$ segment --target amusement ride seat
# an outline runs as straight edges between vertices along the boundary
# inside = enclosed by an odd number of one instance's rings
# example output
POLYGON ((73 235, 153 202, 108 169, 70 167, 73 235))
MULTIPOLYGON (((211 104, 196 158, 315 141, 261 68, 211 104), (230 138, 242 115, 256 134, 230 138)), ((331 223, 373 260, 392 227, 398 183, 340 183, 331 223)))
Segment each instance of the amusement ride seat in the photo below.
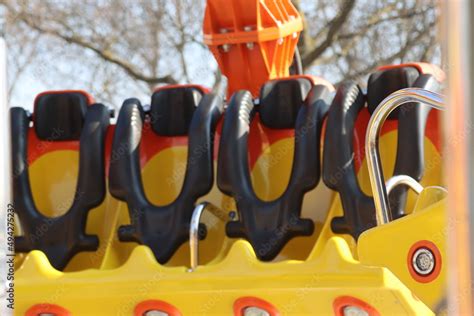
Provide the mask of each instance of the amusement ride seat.
POLYGON ((24 234, 15 238, 15 252, 22 253, 37 250, 44 252, 54 268, 62 270, 78 252, 97 250, 99 243, 97 236, 85 234, 88 212, 103 202, 106 193, 105 176, 105 137, 109 122, 109 111, 103 104, 94 104, 91 97, 83 91, 53 91, 43 93, 37 96, 34 105, 33 115, 30 117, 25 109, 18 107, 11 108, 12 149, 13 183, 13 196, 15 211, 18 216, 20 229, 24 234), (74 196, 71 207, 61 215, 54 217, 46 216, 38 210, 32 193, 29 174, 30 162, 28 153, 34 146, 44 148, 53 143, 60 143, 66 146, 79 143, 79 172, 74 196), (29 127, 32 120, 33 126, 29 127))
MULTIPOLYGON (((116 198, 127 203, 131 225, 122 225, 118 230, 119 240, 123 242, 135 242, 149 247, 159 263, 163 264, 169 261, 178 248, 189 239, 189 230, 192 214, 197 200, 208 193, 212 189, 214 175, 213 166, 213 145, 216 126, 224 110, 223 98, 218 94, 210 93, 200 86, 185 85, 181 86, 169 86, 156 90, 152 96, 150 112, 146 114, 138 99, 129 99, 125 101, 120 111, 113 140, 109 174, 109 188, 112 195, 116 198), (179 195, 170 203, 158 206, 149 201, 145 193, 140 164, 140 149, 145 131, 167 138, 188 136, 188 153, 183 184, 179 195)), ((172 167, 178 169, 183 167, 176 163, 172 167)), ((166 192, 152 192, 158 196, 166 192)), ((164 181, 167 179, 156 179, 156 181, 164 181)))
MULTIPOLYGON (((375 208, 372 197, 364 193, 359 184, 357 174, 360 163, 364 155, 364 149, 362 145, 365 139, 366 124, 370 116, 382 100, 397 90, 410 87, 421 88, 437 92, 441 89, 442 73, 437 67, 421 63, 382 67, 371 75, 368 81, 367 91, 365 95, 359 86, 352 82, 346 82, 339 86, 329 112, 325 136, 323 166, 323 182, 330 188, 338 192, 340 196, 344 215, 333 218, 331 224, 332 232, 340 234, 349 234, 357 240, 361 233, 376 225, 375 208)), ((425 130, 430 112, 430 107, 414 103, 408 103, 391 113, 382 133, 398 129, 395 166, 392 175, 406 175, 418 181, 422 179, 425 168, 425 130)), ((396 186, 389 195, 389 201, 393 219, 399 218, 405 215, 408 188, 404 186, 396 186)), ((437 135, 428 135, 433 142, 437 142, 437 135)), ((438 117, 433 117, 434 123, 438 117)))
MULTIPOLYGON (((255 105, 250 92, 242 90, 234 94, 226 111, 219 147, 217 183, 220 190, 235 200, 239 217, 237 221, 228 222, 226 228, 227 235, 232 238, 244 238, 250 242, 258 258, 265 261, 274 259, 291 238, 298 236, 308 236, 313 233, 314 225, 313 220, 300 218, 304 195, 316 187, 320 176, 320 138, 323 120, 326 115, 332 96, 332 86, 325 81, 307 76, 297 76, 268 82, 261 89, 259 105, 255 105), (285 191, 281 196, 271 201, 264 201, 258 197, 252 185, 249 163, 249 135, 254 120, 258 120, 266 127, 272 129, 285 129, 294 130, 295 143, 293 165, 289 182, 285 191)), ((262 146, 261 143, 254 146, 262 146)))

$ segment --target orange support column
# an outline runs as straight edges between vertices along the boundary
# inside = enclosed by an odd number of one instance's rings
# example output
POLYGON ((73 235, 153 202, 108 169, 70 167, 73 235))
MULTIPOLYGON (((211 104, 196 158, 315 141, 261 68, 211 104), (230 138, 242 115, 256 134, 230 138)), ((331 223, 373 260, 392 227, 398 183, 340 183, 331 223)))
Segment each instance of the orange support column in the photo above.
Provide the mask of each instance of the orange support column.
POLYGON ((261 85, 270 79, 288 76, 290 66, 292 62, 299 36, 303 28, 301 16, 289 0, 208 0, 204 20, 204 41, 209 47, 216 59, 222 72, 228 79, 228 96, 240 89, 250 90, 254 97, 258 95, 261 85))

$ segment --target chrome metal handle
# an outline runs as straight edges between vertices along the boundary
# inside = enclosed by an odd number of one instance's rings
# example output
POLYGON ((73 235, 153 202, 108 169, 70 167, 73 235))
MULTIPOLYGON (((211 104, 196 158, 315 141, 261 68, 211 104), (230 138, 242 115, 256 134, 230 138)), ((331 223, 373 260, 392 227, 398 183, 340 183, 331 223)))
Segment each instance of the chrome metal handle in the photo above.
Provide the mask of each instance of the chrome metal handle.
POLYGON ((190 269, 187 271, 192 272, 197 268, 199 260, 199 225, 202 213, 206 210, 208 210, 216 216, 217 218, 222 219, 220 215, 223 211, 211 203, 207 202, 204 202, 197 205, 194 209, 191 220, 189 234, 190 258, 190 269))
POLYGON ((419 88, 402 89, 393 93, 381 102, 372 115, 369 121, 366 134, 366 155, 370 180, 375 206, 377 225, 382 225, 391 221, 391 214, 383 175, 378 146, 380 132, 384 122, 393 110, 402 105, 411 102, 422 103, 438 110, 444 110, 444 99, 442 95, 419 88))
POLYGON ((396 175, 387 180, 385 184, 387 193, 388 194, 396 187, 399 185, 405 185, 412 189, 412 190, 418 194, 420 194, 423 190, 424 189, 422 185, 417 181, 413 178, 407 175, 396 175))

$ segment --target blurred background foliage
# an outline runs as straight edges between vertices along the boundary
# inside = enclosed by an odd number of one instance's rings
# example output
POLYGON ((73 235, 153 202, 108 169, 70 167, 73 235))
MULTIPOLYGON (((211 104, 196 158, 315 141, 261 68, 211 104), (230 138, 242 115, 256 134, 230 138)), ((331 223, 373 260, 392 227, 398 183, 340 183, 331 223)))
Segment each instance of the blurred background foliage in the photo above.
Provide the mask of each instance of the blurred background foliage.
MULTIPOLYGON (((7 43, 9 47, 9 87, 12 105, 30 107, 35 95, 43 90, 74 88, 86 89, 100 101, 112 107, 119 107, 125 98, 136 96, 146 103, 153 88, 160 84, 192 82, 212 86, 219 77, 216 63, 202 41, 202 22, 206 1, 185 0, 0 0, 5 19, 7 43)), ((305 72, 323 77, 335 84, 345 80, 363 81, 368 73, 379 65, 409 61, 424 61, 442 64, 442 57, 437 35, 439 9, 435 0, 292 0, 304 18, 305 26, 299 44, 305 72)))

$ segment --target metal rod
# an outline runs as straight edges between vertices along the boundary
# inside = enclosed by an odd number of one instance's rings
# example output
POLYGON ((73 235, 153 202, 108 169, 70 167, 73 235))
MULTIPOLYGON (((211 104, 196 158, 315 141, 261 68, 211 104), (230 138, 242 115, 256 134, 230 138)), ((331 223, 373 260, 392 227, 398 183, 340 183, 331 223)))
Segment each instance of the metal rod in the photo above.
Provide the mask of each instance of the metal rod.
POLYGON ((418 103, 422 103, 439 110, 444 110, 444 100, 442 95, 418 88, 407 88, 395 92, 383 100, 376 109, 372 115, 369 121, 366 134, 366 154, 371 185, 375 206, 377 225, 382 225, 391 221, 391 214, 386 191, 383 174, 378 147, 379 137, 383 124, 392 111, 404 104, 413 102, 418 103))
POLYGON ((218 218, 222 220, 223 219, 221 215, 225 213, 217 207, 211 203, 207 202, 203 202, 195 207, 192 215, 189 233, 190 259, 190 272, 194 271, 197 267, 199 262, 199 225, 202 213, 207 210, 214 214, 218 218))
POLYGON ((422 185, 417 181, 413 178, 407 175, 396 175, 387 180, 385 184, 386 188, 387 194, 390 194, 392 190, 396 187, 400 185, 405 185, 412 189, 412 190, 418 194, 420 194, 423 190, 424 189, 422 185))

